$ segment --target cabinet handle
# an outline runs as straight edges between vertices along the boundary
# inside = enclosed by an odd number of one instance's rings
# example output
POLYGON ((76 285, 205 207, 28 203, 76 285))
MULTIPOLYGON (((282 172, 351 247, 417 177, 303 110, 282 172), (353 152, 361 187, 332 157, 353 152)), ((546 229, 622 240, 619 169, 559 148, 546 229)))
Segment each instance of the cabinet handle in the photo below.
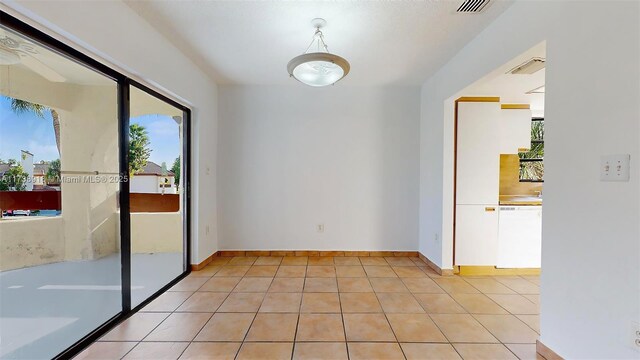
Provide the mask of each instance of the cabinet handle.
POLYGON ((488 212, 492 212, 496 210, 495 207, 485 207, 485 211, 488 212))

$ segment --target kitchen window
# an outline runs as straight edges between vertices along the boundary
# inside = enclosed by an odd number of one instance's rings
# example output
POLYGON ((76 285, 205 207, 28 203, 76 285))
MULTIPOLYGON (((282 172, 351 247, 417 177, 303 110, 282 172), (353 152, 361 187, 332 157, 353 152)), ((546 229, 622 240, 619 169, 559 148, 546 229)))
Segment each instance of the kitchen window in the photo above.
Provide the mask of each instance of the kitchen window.
POLYGON ((543 182, 544 168, 543 160, 544 156, 544 118, 533 118, 531 122, 531 147, 526 151, 519 152, 520 166, 519 176, 520 182, 543 182))

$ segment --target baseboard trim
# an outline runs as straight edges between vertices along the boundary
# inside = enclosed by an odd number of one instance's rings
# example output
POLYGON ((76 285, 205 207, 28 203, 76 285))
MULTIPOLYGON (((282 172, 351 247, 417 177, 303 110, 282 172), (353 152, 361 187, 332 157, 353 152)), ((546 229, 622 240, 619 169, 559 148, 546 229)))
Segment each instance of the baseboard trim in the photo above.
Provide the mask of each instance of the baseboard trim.
POLYGON ((197 264, 191 264, 191 271, 197 271, 201 270, 207 266, 212 261, 214 257, 218 256, 218 253, 220 253, 216 251, 211 255, 201 262, 197 264))
POLYGON ((380 257, 403 256, 412 257, 418 257, 418 251, 348 251, 326 250, 223 250, 217 252, 218 256, 226 257, 233 256, 275 256, 279 257, 286 256, 329 256, 333 257, 350 256, 367 257, 371 256, 380 257))
POLYGON ((497 268, 494 266, 459 266, 459 271, 458 275, 463 276, 483 276, 506 275, 514 276, 517 275, 540 275, 542 269, 538 268, 497 268))
POLYGON ((454 275, 454 273, 453 269, 443 269, 438 266, 424 255, 422 253, 418 252, 420 259, 424 261, 427 265, 437 273, 442 276, 450 276, 454 275))
POLYGON ((556 353, 551 349, 538 340, 536 342, 536 352, 540 355, 547 360, 564 360, 563 358, 556 353))

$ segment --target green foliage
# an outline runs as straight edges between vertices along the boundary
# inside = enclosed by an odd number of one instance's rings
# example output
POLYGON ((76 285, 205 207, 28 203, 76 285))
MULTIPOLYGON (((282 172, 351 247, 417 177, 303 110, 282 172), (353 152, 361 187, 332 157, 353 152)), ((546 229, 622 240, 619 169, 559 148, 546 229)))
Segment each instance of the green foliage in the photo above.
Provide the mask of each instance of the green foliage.
POLYGON ((177 157, 174 161, 173 166, 172 164, 171 170, 175 175, 174 180, 174 184, 177 186, 179 186, 180 180, 180 157, 177 157))
POLYGON ((136 173, 142 172, 145 166, 146 166, 152 150, 149 148, 150 142, 148 133, 144 126, 137 124, 131 124, 129 131, 129 173, 131 177, 136 173))
POLYGON ((11 167, 12 166, 17 164, 17 160, 13 159, 8 159, 7 161, 7 165, 8 163, 11 167))
POLYGON ((11 98, 11 108, 16 114, 27 113, 32 113, 41 118, 44 118, 45 111, 49 110, 49 108, 43 105, 37 104, 22 100, 11 98))
POLYGON ((55 159, 57 160, 52 160, 49 164, 49 166, 46 175, 46 180, 47 184, 51 183, 55 183, 56 184, 60 182, 61 176, 61 168, 60 159, 55 159))
POLYGON ((24 191, 26 188, 26 184, 28 175, 20 165, 16 166, 12 166, 3 176, 0 180, 0 190, 9 191, 24 191))
MULTIPOLYGON (((522 152, 518 153, 520 159, 544 159, 544 121, 532 121, 531 132, 531 137, 532 141, 530 150, 526 152, 522 152)), ((543 181, 544 167, 543 161, 520 161, 520 180, 526 180, 543 181)))

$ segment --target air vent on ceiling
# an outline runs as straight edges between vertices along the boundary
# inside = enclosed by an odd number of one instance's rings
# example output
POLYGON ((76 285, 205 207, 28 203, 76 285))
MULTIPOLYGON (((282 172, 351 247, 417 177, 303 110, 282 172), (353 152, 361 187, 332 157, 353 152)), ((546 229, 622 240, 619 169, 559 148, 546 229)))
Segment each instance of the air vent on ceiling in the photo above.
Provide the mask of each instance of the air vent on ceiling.
POLYGON ((538 57, 534 57, 508 71, 507 74, 526 74, 530 75, 544 68, 545 66, 545 59, 538 57))
POLYGON ((490 1, 491 0, 465 0, 458 8, 455 12, 466 13, 476 13, 481 12, 490 1))

